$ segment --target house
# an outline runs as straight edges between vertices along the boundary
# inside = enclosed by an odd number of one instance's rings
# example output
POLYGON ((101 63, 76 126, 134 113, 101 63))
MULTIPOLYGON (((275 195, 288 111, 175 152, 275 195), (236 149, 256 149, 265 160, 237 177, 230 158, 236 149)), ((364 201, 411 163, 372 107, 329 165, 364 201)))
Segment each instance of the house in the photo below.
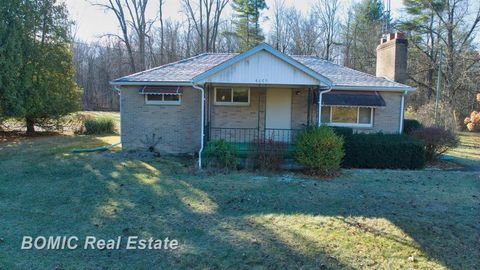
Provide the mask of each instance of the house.
POLYGON ((263 138, 292 143, 297 133, 306 126, 321 124, 354 128, 356 132, 402 133, 405 95, 416 89, 403 84, 406 80, 407 42, 402 33, 394 33, 383 39, 377 49, 377 70, 374 76, 341 66, 314 56, 290 56, 280 52, 266 44, 261 44, 241 54, 206 53, 113 80, 111 84, 120 92, 121 122, 121 141, 124 149, 129 150, 146 147, 145 141, 154 135, 161 140, 156 147, 161 153, 180 154, 202 151, 205 142, 214 139, 224 139, 231 143, 246 144, 263 138))

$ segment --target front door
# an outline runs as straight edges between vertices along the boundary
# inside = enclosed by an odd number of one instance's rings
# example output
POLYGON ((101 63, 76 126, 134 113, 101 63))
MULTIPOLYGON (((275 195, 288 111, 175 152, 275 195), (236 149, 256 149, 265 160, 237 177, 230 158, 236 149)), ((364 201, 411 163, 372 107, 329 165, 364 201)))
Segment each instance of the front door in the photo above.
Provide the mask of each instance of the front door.
POLYGON ((291 113, 292 93, 291 89, 285 88, 268 88, 266 96, 266 139, 273 139, 277 141, 290 141, 291 118, 291 113))

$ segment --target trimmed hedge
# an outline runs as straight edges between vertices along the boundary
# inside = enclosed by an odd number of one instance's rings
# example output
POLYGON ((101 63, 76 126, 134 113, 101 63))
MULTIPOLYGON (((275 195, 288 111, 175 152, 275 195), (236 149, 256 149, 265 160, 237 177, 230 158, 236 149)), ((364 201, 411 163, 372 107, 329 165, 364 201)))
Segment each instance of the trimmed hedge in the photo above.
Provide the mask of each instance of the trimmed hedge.
POLYGON ((331 127, 335 133, 336 135, 341 136, 345 139, 347 139, 351 136, 353 135, 353 129, 348 127, 331 127))
POLYGON ((425 165, 425 152, 424 147, 421 143, 414 139, 405 135, 389 134, 354 134, 345 141, 345 155, 342 167, 353 168, 400 169, 422 169, 425 165))
POLYGON ((403 132, 408 135, 412 133, 415 130, 423 127, 423 126, 419 121, 412 119, 404 119, 403 132))
POLYGON ((111 134, 115 133, 115 126, 114 119, 109 117, 100 117, 96 118, 90 119, 85 120, 84 124, 85 128, 85 133, 88 134, 111 134))

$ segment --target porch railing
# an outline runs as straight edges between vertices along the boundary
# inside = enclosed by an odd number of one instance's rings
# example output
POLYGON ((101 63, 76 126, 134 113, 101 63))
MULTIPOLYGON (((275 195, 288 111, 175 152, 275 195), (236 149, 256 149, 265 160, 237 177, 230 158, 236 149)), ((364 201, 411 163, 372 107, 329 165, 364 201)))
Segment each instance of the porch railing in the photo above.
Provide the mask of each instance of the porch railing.
POLYGON ((268 128, 264 129, 256 128, 220 128, 210 127, 208 134, 208 140, 223 140, 234 145, 241 152, 249 152, 254 151, 259 143, 264 143, 270 141, 272 142, 286 144, 291 150, 298 135, 303 129, 274 129, 268 128))

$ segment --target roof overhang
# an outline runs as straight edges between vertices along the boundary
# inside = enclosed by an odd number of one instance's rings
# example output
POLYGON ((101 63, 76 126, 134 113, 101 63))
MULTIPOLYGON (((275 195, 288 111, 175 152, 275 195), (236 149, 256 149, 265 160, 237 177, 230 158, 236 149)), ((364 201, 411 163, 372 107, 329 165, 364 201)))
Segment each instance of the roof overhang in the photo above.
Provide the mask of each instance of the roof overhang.
POLYGON ((173 86, 171 85, 180 86, 192 86, 192 82, 188 81, 164 81, 158 82, 140 81, 136 82, 136 81, 123 82, 119 81, 111 81, 110 84, 114 86, 173 86))
POLYGON ((334 85, 333 84, 332 89, 337 90, 341 90, 362 91, 375 91, 396 92, 411 92, 416 90, 416 88, 407 86, 403 87, 390 87, 370 86, 358 86, 338 85, 334 85))

